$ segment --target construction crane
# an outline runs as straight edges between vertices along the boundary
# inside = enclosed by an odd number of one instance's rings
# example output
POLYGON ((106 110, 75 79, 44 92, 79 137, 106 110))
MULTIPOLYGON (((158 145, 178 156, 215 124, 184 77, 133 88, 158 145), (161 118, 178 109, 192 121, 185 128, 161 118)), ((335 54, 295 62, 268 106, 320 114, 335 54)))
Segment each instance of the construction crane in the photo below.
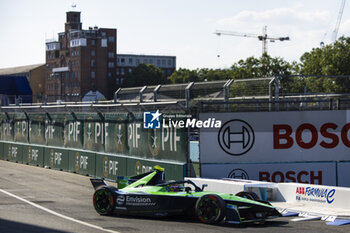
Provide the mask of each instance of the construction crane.
POLYGON ((342 0, 336 23, 335 28, 332 35, 332 42, 335 42, 337 38, 338 32, 342 17, 346 1, 347 0, 342 0))
POLYGON ((247 37, 258 38, 261 42, 262 40, 262 53, 267 53, 267 41, 274 42, 277 40, 281 41, 290 40, 290 38, 288 37, 276 37, 278 38, 273 37, 269 37, 267 34, 267 26, 264 26, 263 29, 263 33, 262 35, 247 33, 243 33, 228 31, 216 30, 214 34, 219 35, 217 36, 226 35, 230 36, 247 37))

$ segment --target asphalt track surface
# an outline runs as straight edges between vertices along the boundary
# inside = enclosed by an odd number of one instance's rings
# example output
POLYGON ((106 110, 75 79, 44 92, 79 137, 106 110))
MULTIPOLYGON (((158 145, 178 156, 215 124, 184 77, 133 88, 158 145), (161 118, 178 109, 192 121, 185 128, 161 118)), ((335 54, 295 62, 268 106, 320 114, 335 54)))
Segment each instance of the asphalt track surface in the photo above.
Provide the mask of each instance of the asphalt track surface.
POLYGON ((107 217, 98 215, 92 205, 92 198, 93 190, 88 177, 75 174, 8 162, 0 160, 0 233, 30 233, 35 232, 55 233, 80 232, 84 233, 101 232, 117 233, 122 232, 157 232, 199 232, 203 233, 210 232, 279 232, 350 232, 350 225, 340 226, 328 226, 322 221, 290 222, 290 218, 279 218, 267 221, 264 225, 256 225, 240 226, 223 224, 215 225, 207 225, 196 221, 183 218, 174 218, 158 219, 135 217, 107 217))

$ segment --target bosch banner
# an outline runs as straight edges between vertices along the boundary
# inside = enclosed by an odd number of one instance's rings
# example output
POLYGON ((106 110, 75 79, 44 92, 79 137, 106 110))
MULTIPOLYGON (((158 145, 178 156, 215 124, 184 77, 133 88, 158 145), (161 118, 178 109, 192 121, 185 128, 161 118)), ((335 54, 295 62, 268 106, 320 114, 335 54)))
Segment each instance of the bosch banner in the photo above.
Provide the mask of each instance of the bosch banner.
POLYGON ((280 164, 272 163, 250 164, 202 164, 202 176, 209 178, 226 178, 250 180, 257 180, 262 181, 283 183, 284 182, 290 182, 325 185, 336 185, 337 181, 336 172, 337 163, 328 162, 330 163, 319 163, 313 162, 311 163, 278 163, 280 164))
POLYGON ((209 163, 224 163, 291 162, 320 161, 340 161, 338 160, 350 161, 350 156, 349 152, 350 144, 350 111, 301 111, 297 112, 262 112, 240 113, 208 113, 200 114, 200 119, 206 119, 212 117, 223 122, 220 129, 200 129, 200 162, 204 164, 209 163))

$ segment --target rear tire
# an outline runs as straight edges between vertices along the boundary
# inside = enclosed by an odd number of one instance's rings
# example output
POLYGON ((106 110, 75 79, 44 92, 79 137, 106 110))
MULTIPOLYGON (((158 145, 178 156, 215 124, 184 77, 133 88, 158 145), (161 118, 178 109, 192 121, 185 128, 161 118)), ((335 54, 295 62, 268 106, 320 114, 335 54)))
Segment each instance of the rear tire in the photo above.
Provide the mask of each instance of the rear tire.
POLYGON ((105 186, 96 190, 93 196, 93 204, 96 211, 98 213, 101 215, 110 215, 112 214, 115 207, 115 194, 114 194, 117 189, 115 187, 109 186, 105 186))
POLYGON ((243 191, 238 193, 237 192, 236 196, 244 198, 251 200, 258 201, 260 200, 259 196, 255 193, 253 192, 249 192, 243 191))
POLYGON ((219 196, 214 194, 207 194, 198 199, 195 206, 195 210, 197 218, 202 222, 208 224, 216 224, 222 221, 226 214, 226 204, 224 200, 219 196))

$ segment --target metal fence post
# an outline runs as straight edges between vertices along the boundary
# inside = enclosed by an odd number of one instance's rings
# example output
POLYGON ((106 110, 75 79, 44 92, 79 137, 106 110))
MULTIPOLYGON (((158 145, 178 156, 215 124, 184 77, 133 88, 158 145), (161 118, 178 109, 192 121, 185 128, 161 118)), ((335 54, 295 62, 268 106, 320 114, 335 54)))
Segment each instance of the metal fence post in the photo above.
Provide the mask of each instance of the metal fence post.
POLYGON ((223 88, 224 86, 224 95, 225 107, 225 111, 228 112, 229 108, 228 102, 229 100, 229 88, 232 84, 234 81, 233 79, 229 79, 224 85, 223 88))
POLYGON ((161 85, 158 85, 153 91, 154 102, 157 102, 158 100, 158 92, 161 87, 161 85))
POLYGON ((143 96, 144 92, 147 88, 147 86, 145 86, 139 91, 139 95, 140 101, 138 102, 142 103, 143 101, 143 96))
POLYGON ((121 90, 121 88, 119 88, 114 94, 114 103, 117 103, 118 94, 121 90))
POLYGON ((190 93, 192 86, 193 88, 194 82, 190 82, 186 87, 185 89, 185 93, 186 103, 187 113, 191 112, 190 111, 190 101, 191 97, 190 93))

